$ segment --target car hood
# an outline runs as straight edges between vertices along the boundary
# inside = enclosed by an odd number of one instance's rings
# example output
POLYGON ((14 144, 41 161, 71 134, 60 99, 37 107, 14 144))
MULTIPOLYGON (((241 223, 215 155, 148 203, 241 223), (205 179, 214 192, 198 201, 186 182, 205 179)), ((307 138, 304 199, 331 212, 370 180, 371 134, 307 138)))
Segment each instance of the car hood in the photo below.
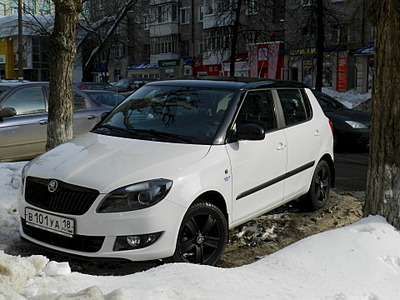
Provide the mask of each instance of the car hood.
POLYGON ((93 133, 87 133, 63 144, 40 156, 31 163, 28 176, 56 179, 73 184, 97 189, 102 193, 107 193, 117 188, 134 183, 157 178, 167 178, 174 173, 200 160, 207 155, 211 146, 159 142, 124 138, 107 136, 93 133))
POLYGON ((366 112, 348 109, 339 109, 341 110, 329 111, 325 111, 326 116, 333 121, 349 121, 349 120, 358 122, 370 127, 371 123, 371 119, 370 114, 366 112))

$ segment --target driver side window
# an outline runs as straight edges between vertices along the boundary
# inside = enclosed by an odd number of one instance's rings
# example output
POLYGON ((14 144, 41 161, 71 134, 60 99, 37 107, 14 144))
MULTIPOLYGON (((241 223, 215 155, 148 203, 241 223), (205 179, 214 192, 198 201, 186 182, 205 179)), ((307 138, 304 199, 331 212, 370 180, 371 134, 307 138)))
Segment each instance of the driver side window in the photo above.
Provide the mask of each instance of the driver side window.
POLYGON ((270 90, 266 90, 262 91, 253 91, 248 93, 240 109, 237 119, 237 123, 241 125, 250 123, 257 124, 263 127, 265 131, 273 130, 277 128, 277 123, 276 118, 273 98, 272 94, 270 90))
POLYGON ((11 107, 15 109, 18 115, 36 114, 41 113, 46 113, 45 98, 42 87, 32 87, 30 88, 24 88, 18 90, 9 97, 3 105, 3 107, 11 107))

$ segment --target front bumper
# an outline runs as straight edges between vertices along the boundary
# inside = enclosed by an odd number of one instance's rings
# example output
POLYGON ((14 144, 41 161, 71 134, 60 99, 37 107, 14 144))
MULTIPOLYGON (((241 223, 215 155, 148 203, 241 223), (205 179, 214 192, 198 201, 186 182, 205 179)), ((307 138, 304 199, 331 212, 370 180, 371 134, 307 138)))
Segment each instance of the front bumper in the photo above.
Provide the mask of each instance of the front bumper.
MULTIPOLYGON (((144 261, 164 258, 172 256, 175 250, 177 236, 181 222, 186 211, 185 208, 165 199, 156 205, 149 208, 130 212, 118 213, 96 213, 95 208, 100 200, 97 200, 89 211, 83 215, 67 215, 58 213, 55 215, 74 219, 75 223, 75 233, 70 237, 32 226, 26 223, 24 213, 26 207, 37 209, 24 201, 20 206, 21 219, 20 232, 22 237, 36 244, 58 251, 90 258, 110 258, 127 259, 133 261, 144 261), (143 248, 128 250, 114 250, 117 237, 141 235, 148 234, 162 232, 161 236, 151 245, 143 248)), ((54 212, 41 210, 46 213, 56 214, 54 212)))

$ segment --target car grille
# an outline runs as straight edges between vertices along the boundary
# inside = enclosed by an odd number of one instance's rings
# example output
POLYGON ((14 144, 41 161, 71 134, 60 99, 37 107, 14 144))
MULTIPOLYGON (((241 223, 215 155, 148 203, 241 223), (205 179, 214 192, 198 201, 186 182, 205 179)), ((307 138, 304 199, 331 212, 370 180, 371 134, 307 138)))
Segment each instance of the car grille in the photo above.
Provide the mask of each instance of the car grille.
POLYGON ((25 192, 25 199, 27 203, 49 211, 74 215, 81 215, 87 212, 90 207, 98 196, 99 192, 96 190, 78 186, 59 181, 57 189, 53 192, 50 192, 48 186, 51 180, 52 179, 45 179, 32 177, 28 177, 26 181, 25 192))
POLYGON ((85 252, 98 252, 101 248, 105 238, 104 236, 91 236, 75 235, 72 237, 68 237, 34 227, 27 225, 24 219, 21 218, 22 228, 24 233, 29 236, 37 240, 56 246, 68 249, 85 252))

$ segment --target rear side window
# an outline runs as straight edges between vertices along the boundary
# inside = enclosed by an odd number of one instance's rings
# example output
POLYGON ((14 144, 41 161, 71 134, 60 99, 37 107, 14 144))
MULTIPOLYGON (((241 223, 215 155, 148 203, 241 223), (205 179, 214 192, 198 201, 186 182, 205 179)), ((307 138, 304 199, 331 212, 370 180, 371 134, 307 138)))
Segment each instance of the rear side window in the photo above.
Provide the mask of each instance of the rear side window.
POLYGON ((3 107, 11 107, 15 109, 18 115, 36 114, 41 113, 46 113, 45 98, 42 87, 32 87, 30 88, 26 88, 20 89, 13 93, 6 101, 3 105, 3 107))
POLYGON ((91 107, 91 106, 85 98, 79 94, 75 92, 74 93, 74 110, 90 109, 91 107))
POLYGON ((240 110, 237 119, 237 123, 241 125, 243 124, 254 123, 259 125, 263 127, 267 131, 272 130, 277 128, 273 96, 270 90, 265 90, 261 91, 254 91, 248 92, 240 110))
POLYGON ((288 126, 306 121, 311 118, 311 112, 309 103, 304 101, 309 101, 303 95, 299 89, 278 89, 277 91, 279 96, 284 116, 286 125, 288 126))

